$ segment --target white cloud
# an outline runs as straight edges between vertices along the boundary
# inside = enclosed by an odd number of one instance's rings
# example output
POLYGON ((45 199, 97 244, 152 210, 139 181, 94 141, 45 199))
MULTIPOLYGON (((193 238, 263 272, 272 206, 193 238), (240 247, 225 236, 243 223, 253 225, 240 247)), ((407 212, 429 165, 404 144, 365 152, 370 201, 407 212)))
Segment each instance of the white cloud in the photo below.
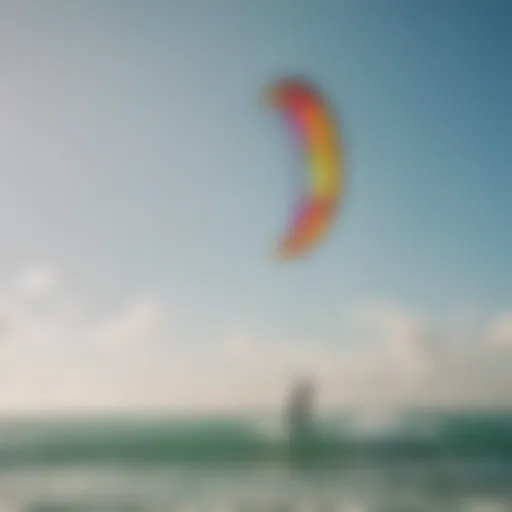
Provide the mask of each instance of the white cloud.
POLYGON ((154 341, 163 333, 168 325, 168 314, 163 305, 154 299, 144 299, 133 302, 126 310, 110 319, 97 327, 95 335, 100 342, 118 344, 131 344, 141 342, 145 344, 154 341))
POLYGON ((123 407, 278 407, 292 378, 305 373, 314 377, 319 384, 321 401, 327 406, 338 405, 366 407, 376 409, 406 405, 512 405, 512 351, 501 350, 512 338, 512 316, 503 315, 490 322, 488 329, 475 344, 459 338, 461 331, 435 336, 432 322, 413 311, 383 302, 373 302, 358 308, 350 315, 353 325, 338 343, 327 343, 314 339, 307 341, 272 339, 240 326, 230 329, 223 337, 192 343, 178 337, 169 308, 155 296, 135 298, 124 308, 100 318, 88 314, 88 308, 60 292, 48 308, 38 311, 12 291, 0 296, 0 408, 123 407))
POLYGON ((489 341, 494 347, 511 348, 512 350, 512 313, 506 314, 497 317, 495 321, 491 323, 489 330, 489 341))
POLYGON ((57 283, 57 277, 54 269, 50 265, 43 263, 31 264, 19 274, 17 282, 18 287, 21 293, 30 297, 37 297, 47 295, 55 290, 57 283))
POLYGON ((355 341, 344 339, 342 343, 335 345, 313 341, 306 343, 260 340, 255 337, 238 339, 237 350, 229 353, 240 366, 245 362, 243 376, 244 382, 249 382, 261 401, 266 395, 267 404, 280 397, 287 382, 295 375, 305 372, 312 374, 318 380, 324 405, 346 405, 374 407, 429 406, 465 407, 470 406, 512 406, 512 352, 509 358, 495 349, 485 334, 475 343, 444 332, 437 334, 433 324, 414 312, 384 303, 373 303, 357 309, 352 318, 357 327, 354 333, 355 341))
POLYGON ((414 372, 426 369, 433 355, 434 343, 426 321, 417 314, 389 304, 381 302, 369 304, 355 311, 355 320, 359 322, 362 329, 367 331, 367 335, 375 340, 378 350, 384 349, 389 357, 393 358, 404 370, 408 369, 414 372))

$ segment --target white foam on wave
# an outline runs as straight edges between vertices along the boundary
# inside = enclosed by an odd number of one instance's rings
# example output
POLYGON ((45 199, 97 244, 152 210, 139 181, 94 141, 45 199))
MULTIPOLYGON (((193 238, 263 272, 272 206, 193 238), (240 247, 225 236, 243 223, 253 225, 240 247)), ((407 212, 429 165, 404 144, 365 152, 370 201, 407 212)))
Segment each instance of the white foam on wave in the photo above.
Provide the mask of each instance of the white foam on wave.
POLYGON ((489 499, 473 499, 465 502, 464 506, 463 508, 464 512, 508 512, 512 511, 512 502, 506 503, 502 501, 493 500, 489 499))

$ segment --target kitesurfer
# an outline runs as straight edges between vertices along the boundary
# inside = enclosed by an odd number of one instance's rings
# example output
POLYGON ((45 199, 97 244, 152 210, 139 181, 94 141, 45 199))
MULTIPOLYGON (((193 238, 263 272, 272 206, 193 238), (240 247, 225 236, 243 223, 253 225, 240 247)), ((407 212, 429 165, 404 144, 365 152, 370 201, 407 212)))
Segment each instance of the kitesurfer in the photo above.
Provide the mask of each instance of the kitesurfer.
POLYGON ((314 382, 308 378, 300 378, 293 386, 288 399, 287 410, 286 408, 288 434, 290 442, 295 445, 302 444, 312 439, 313 434, 313 411, 316 397, 314 382))

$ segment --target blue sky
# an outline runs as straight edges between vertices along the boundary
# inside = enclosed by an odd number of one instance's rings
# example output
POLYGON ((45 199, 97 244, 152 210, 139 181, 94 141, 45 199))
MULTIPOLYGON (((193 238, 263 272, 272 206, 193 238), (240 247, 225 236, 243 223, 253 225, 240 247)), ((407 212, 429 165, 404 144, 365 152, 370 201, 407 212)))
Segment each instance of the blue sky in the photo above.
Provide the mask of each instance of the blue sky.
POLYGON ((403 304, 436 319, 446 319, 447 311, 470 307, 483 317, 510 309, 512 241, 510 191, 512 187, 510 134, 512 130, 511 3, 503 1, 297 0, 242 2, 234 0, 46 2, 6 3, 0 10, 0 72, 4 86, 0 91, 0 177, 0 232, 3 242, 0 267, 5 283, 30 262, 50 262, 65 279, 67 292, 86 302, 91 315, 104 318, 139 294, 155 295, 171 309, 176 337, 203 345, 231 325, 245 325, 267 337, 319 338, 343 344, 341 317, 356 304, 377 300, 403 304), (301 173, 287 130, 275 114, 260 105, 261 90, 269 81, 297 71, 319 83, 341 115, 348 156, 348 189, 344 210, 329 239, 305 261, 285 265, 272 259, 273 246, 286 225, 293 196, 294 173, 301 173))

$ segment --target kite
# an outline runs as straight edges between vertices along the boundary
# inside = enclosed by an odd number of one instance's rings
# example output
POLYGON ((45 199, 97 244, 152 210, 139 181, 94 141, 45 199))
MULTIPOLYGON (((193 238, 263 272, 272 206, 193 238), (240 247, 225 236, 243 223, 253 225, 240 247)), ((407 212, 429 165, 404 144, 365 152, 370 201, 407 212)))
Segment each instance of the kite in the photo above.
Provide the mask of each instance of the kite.
POLYGON ((278 250, 279 257, 286 260, 299 257, 310 251, 326 236, 337 214, 342 193, 344 169, 341 144, 338 139, 338 131, 333 112, 319 91, 306 81, 298 78, 287 78, 279 81, 268 88, 265 99, 268 104, 282 113, 290 128, 304 158, 307 172, 306 185, 286 234, 281 239, 278 250))

